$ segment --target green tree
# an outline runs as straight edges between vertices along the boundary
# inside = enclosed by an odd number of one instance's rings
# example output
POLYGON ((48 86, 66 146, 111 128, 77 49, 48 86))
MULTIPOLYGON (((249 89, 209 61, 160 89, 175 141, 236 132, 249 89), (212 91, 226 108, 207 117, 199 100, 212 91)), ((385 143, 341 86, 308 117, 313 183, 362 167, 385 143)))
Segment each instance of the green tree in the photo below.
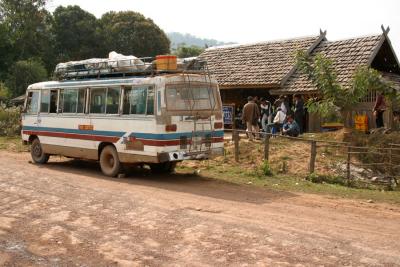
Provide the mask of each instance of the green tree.
POLYGON ((11 43, 14 61, 34 57, 39 57, 44 59, 48 58, 44 55, 48 52, 50 43, 49 28, 51 19, 51 15, 45 8, 46 0, 0 0, 0 21, 9 33, 9 40, 11 43))
POLYGON ((99 55, 100 49, 99 37, 96 30, 97 26, 97 21, 95 16, 75 5, 76 6, 70 6, 64 7, 60 6, 54 11, 53 16, 54 17, 52 30, 54 35, 56 45, 56 53, 58 61, 62 61, 77 60, 87 58, 104 56, 106 55, 99 55))
POLYGON ((102 16, 99 22, 99 32, 103 42, 103 54, 112 51, 128 55, 132 54, 139 57, 152 56, 169 53, 170 49, 170 42, 165 33, 150 19, 146 18, 138 12, 126 11, 124 12, 108 12, 102 16))
POLYGON ((0 103, 5 102, 7 102, 9 100, 10 96, 11 95, 9 90, 3 82, 0 82, 0 103))
POLYGON ((318 89, 319 97, 308 99, 307 106, 309 111, 318 113, 323 117, 339 109, 343 119, 346 128, 351 128, 352 125, 351 112, 354 106, 359 103, 362 98, 365 97, 370 90, 374 90, 385 93, 391 92, 389 84, 383 80, 379 72, 373 69, 365 67, 360 67, 355 71, 350 87, 343 87, 338 81, 336 72, 333 66, 333 61, 327 58, 321 54, 317 54, 315 57, 311 57, 303 51, 299 51, 296 56, 297 67, 312 83, 318 89))
POLYGON ((175 52, 173 53, 175 54, 180 58, 195 57, 200 55, 204 50, 204 48, 192 45, 193 46, 179 45, 175 52))
POLYGON ((6 24, 0 23, 0 75, 0 80, 3 80, 7 74, 8 68, 12 61, 12 47, 10 39, 9 33, 5 25, 6 24))
POLYGON ((29 60, 17 61, 11 68, 10 72, 6 81, 6 86, 8 87, 11 94, 11 97, 15 97, 24 94, 27 88, 30 84, 43 81, 47 79, 47 72, 43 64, 37 60, 31 59, 29 60))

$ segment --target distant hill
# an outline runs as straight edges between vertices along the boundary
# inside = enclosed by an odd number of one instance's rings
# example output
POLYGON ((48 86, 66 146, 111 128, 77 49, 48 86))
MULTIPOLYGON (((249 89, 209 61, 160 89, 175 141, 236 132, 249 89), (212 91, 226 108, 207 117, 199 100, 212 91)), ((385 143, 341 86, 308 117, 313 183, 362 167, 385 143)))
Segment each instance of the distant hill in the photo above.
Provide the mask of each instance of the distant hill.
POLYGON ((232 41, 231 43, 227 43, 213 39, 205 39, 197 37, 188 33, 184 34, 176 32, 169 32, 171 33, 167 33, 167 35, 171 42, 171 49, 174 50, 180 45, 184 44, 188 46, 192 46, 192 45, 204 48, 207 44, 208 47, 221 45, 232 44, 232 41))

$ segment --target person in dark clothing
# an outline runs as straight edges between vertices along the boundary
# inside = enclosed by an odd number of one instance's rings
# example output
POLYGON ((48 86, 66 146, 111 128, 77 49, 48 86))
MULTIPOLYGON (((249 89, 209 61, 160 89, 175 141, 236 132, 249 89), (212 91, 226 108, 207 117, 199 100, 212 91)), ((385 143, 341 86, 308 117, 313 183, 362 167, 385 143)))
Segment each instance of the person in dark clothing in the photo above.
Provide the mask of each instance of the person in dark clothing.
POLYGON ((383 115, 386 109, 386 105, 384 95, 381 93, 379 93, 376 100, 373 110, 373 113, 376 119, 376 126, 377 128, 381 128, 384 127, 383 115))
POLYGON ((299 94, 295 94, 294 97, 294 119, 297 123, 299 127, 300 131, 300 134, 303 134, 304 117, 305 113, 304 106, 304 101, 301 95, 299 94))
POLYGON ((291 115, 288 115, 286 119, 286 123, 283 125, 282 129, 282 133, 283 135, 287 135, 292 137, 296 137, 299 135, 300 131, 299 125, 297 123, 293 118, 291 115))
POLYGON ((246 129, 249 139, 253 141, 253 134, 255 135, 256 139, 259 139, 259 127, 258 122, 260 118, 260 111, 258 105, 256 104, 251 96, 249 96, 248 99, 248 103, 244 105, 242 113, 242 120, 245 125, 246 123, 247 129, 246 129))

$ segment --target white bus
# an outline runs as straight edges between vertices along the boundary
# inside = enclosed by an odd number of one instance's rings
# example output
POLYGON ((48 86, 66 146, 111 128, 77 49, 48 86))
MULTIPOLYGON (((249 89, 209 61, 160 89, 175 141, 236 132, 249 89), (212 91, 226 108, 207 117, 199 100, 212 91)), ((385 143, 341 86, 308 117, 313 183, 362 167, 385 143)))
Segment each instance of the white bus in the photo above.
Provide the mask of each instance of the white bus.
POLYGON ((153 171, 171 172, 179 161, 194 159, 204 159, 223 154, 223 129, 222 106, 218 87, 215 80, 206 75, 182 73, 113 78, 87 79, 42 82, 30 85, 27 90, 22 119, 22 139, 31 145, 31 155, 34 162, 42 164, 46 163, 51 155, 62 155, 67 157, 94 160, 98 160, 103 173, 108 176, 117 176, 123 164, 148 164, 153 171))

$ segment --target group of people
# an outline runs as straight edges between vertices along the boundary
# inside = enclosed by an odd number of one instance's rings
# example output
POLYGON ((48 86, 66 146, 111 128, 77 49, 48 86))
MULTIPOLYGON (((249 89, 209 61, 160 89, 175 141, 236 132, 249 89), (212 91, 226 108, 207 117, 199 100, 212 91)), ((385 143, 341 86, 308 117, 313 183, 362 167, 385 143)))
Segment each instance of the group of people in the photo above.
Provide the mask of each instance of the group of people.
POLYGON ((241 121, 246 125, 246 129, 249 139, 252 140, 255 138, 259 140, 260 124, 263 132, 275 134, 279 133, 290 136, 295 137, 303 133, 303 127, 305 114, 304 105, 304 101, 301 95, 294 95, 293 107, 290 106, 288 97, 281 95, 273 104, 264 98, 258 99, 259 98, 250 96, 247 98, 248 102, 243 106, 241 121))

